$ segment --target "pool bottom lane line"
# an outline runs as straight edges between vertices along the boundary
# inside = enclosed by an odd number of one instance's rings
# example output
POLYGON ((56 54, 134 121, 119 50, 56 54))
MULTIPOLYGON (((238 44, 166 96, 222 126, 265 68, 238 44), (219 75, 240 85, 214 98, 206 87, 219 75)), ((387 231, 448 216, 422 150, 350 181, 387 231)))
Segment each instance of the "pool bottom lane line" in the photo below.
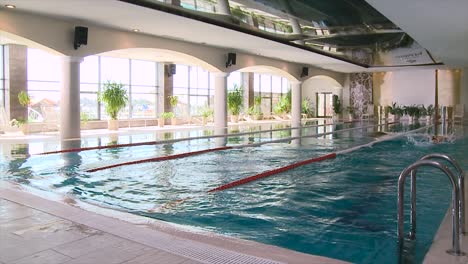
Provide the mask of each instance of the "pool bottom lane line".
POLYGON ((85 171, 88 172, 94 172, 107 169, 123 166, 129 165, 133 165, 143 163, 154 162, 170 160, 182 158, 190 156, 198 155, 207 153, 212 152, 225 150, 232 149, 232 147, 217 147, 219 148, 214 148, 202 150, 198 151, 188 152, 172 155, 159 157, 140 160, 133 161, 106 166, 92 169, 85 171))

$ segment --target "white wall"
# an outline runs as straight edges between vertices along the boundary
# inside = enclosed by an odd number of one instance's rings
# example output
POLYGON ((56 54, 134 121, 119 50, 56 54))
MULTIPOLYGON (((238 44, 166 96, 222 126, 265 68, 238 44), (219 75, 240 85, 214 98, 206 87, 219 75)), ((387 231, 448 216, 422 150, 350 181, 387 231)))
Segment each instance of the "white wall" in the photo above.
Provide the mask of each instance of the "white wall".
MULTIPOLYGON (((390 86, 392 91, 393 102, 398 102, 399 104, 406 105, 420 104, 427 105, 434 104, 435 98, 435 74, 434 70, 416 70, 412 71, 399 71, 388 73, 392 77, 384 79, 391 80, 390 86)), ((389 95, 383 88, 382 95, 389 95)))
MULTIPOLYGON (((394 102, 401 105, 426 105, 435 104, 435 70, 432 69, 428 70, 410 70, 380 73, 374 73, 374 101, 376 105, 390 105, 394 102)), ((453 106, 457 104, 465 102, 465 105, 468 105, 468 81, 461 70, 438 70, 438 91, 439 105, 444 106, 453 106)))

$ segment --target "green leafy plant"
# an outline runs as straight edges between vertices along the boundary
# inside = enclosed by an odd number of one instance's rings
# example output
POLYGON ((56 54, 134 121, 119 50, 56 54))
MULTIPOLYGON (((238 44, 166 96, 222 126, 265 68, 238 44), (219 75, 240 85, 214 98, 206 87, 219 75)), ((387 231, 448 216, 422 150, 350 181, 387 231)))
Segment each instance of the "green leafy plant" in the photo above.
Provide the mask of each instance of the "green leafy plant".
POLYGON ((228 108, 231 114, 234 115, 239 115, 243 102, 243 88, 244 87, 235 85, 233 89, 227 93, 227 102, 228 108))
POLYGON ((254 99, 254 106, 258 106, 259 107, 261 106, 262 98, 261 96, 255 96, 254 99))
POLYGON ((276 105, 274 109, 274 113, 279 114, 291 113, 291 107, 292 97, 291 90, 288 90, 288 91, 285 95, 281 96, 279 101, 277 105, 276 105))
POLYGON ((85 112, 80 112, 80 121, 81 121, 85 123, 87 123, 89 121, 90 117, 89 113, 85 112))
POLYGON ((169 102, 170 104, 173 109, 177 106, 178 102, 178 96, 176 96, 173 95, 168 97, 169 98, 169 102))
POLYGON ((18 94, 18 100, 21 106, 22 105, 24 107, 29 106, 30 102, 31 102, 31 98, 30 97, 27 93, 28 92, 22 91, 18 94))
POLYGON ((392 106, 387 106, 389 107, 388 109, 390 113, 391 114, 397 116, 403 116, 406 112, 405 113, 405 108, 397 105, 395 101, 394 103, 393 101, 392 106))
POLYGON ((333 95, 333 100, 332 104, 334 113, 336 114, 340 114, 342 112, 342 108, 340 99, 339 99, 338 95, 333 95))
POLYGON ((175 117, 174 113, 172 112, 163 112, 160 116, 161 118, 166 119, 170 119, 175 117))
POLYGON ((117 120, 118 113, 126 106, 128 102, 128 98, 126 89, 124 89, 124 84, 108 81, 104 84, 103 91, 99 95, 99 101, 104 103, 106 112, 112 120, 117 120))
POLYGON ((306 114, 307 116, 311 116, 312 114, 311 104, 308 98, 304 98, 302 101, 301 106, 301 112, 302 114, 306 114))
POLYGON ((430 116, 434 116, 433 115, 435 111, 435 109, 433 105, 431 103, 426 109, 426 115, 430 116))
POLYGON ((416 105, 412 105, 410 106, 406 106, 404 107, 405 111, 410 117, 419 118, 421 115, 421 108, 416 105))
POLYGON ((202 118, 203 117, 208 118, 212 116, 213 116, 214 112, 215 111, 207 106, 205 106, 201 111, 202 118))

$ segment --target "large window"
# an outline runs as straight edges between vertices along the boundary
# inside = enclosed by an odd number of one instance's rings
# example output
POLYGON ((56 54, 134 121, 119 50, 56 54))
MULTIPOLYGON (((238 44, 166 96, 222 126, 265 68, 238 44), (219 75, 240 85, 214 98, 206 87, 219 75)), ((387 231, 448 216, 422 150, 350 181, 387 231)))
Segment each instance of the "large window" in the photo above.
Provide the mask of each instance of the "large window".
POLYGON ((264 74, 254 74, 254 96, 261 96, 262 100, 261 106, 262 112, 268 114, 273 112, 273 108, 279 101, 280 97, 286 94, 290 88, 288 80, 285 78, 277 76, 264 74))
MULTIPOLYGON (((103 105, 98 103, 98 93, 102 89, 105 82, 110 81, 124 84, 128 92, 129 99, 129 103, 125 109, 119 114, 119 118, 156 118, 158 88, 157 71, 158 64, 156 62, 96 56, 89 56, 84 59, 80 66, 80 95, 81 117, 91 120, 108 119, 103 105)), ((46 113, 52 110, 58 112, 60 96, 60 88, 61 66, 59 57, 54 56, 43 51, 35 49, 28 49, 28 92, 32 99, 32 104, 31 108, 42 114, 42 118, 46 119, 46 113)), ((3 81, 0 87, 3 90, 3 81)))
POLYGON ((60 88, 61 66, 60 58, 43 51, 36 49, 27 49, 27 89, 31 99, 31 103, 30 107, 32 112, 40 114, 34 115, 30 115, 30 118, 34 116, 31 121, 58 122, 58 116, 60 100, 60 88))
POLYGON ((193 116, 200 115, 201 111, 203 108, 212 104, 214 95, 214 86, 212 83, 209 72, 200 67, 183 65, 176 65, 176 73, 173 77, 173 94, 179 98, 178 108, 175 111, 177 115, 187 116, 188 115, 193 116))
POLYGON ((89 119, 107 119, 107 114, 103 105, 98 103, 98 94, 105 82, 110 81, 124 84, 125 88, 128 92, 129 99, 129 103, 125 109, 119 113, 119 118, 155 118, 157 114, 156 111, 158 102, 157 97, 158 93, 157 64, 156 62, 118 58, 95 56, 91 56, 85 58, 81 64, 80 77, 81 82, 80 86, 81 111, 82 115, 89 119))
POLYGON ((3 107, 5 107, 5 88, 4 63, 5 65, 4 58, 4 46, 2 45, 0 45, 0 108, 3 107))

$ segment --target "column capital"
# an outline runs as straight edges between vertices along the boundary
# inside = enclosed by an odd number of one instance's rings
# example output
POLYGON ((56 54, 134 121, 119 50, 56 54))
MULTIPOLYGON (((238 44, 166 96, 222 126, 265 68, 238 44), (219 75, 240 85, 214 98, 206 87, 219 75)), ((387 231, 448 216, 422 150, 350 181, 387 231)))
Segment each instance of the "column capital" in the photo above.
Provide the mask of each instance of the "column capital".
POLYGON ((230 74, 231 73, 221 72, 211 72, 211 74, 215 77, 228 77, 230 74))
POLYGON ((61 58, 62 62, 77 62, 79 63, 83 62, 84 58, 85 57, 69 56, 62 56, 61 58))
POLYGON ((298 81, 294 80, 295 81, 290 81, 291 85, 297 85, 298 86, 302 84, 303 82, 302 81, 298 81))

